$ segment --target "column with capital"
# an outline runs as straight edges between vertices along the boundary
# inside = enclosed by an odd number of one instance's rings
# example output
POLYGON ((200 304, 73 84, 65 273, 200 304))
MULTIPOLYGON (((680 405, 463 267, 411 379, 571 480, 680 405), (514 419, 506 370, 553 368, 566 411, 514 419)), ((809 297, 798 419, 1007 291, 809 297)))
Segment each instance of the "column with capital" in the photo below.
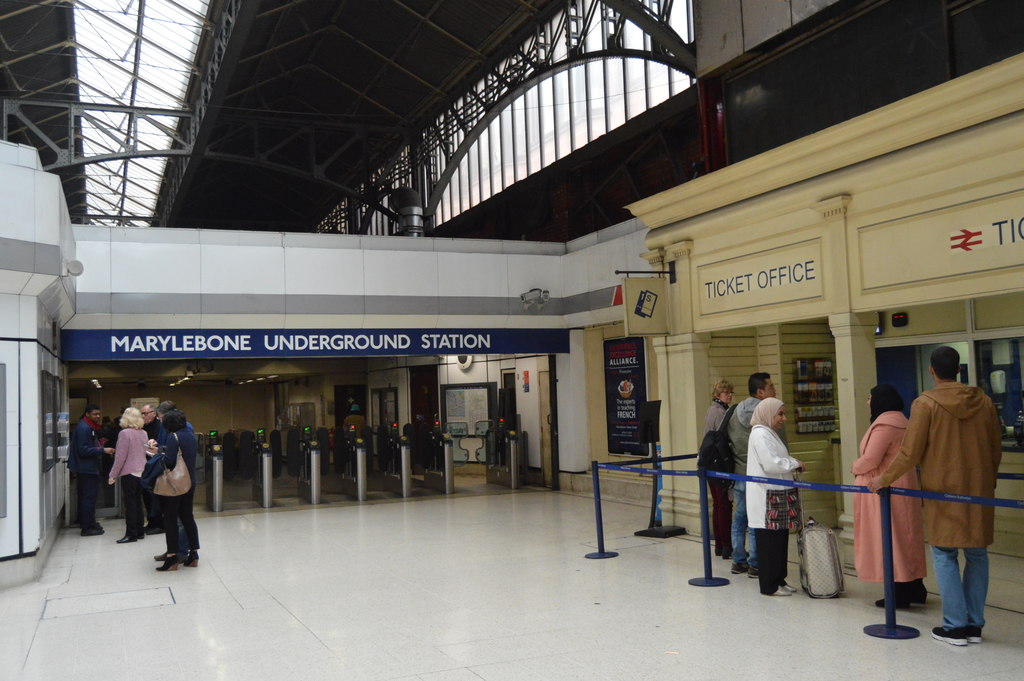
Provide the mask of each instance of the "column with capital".
MULTIPOLYGON (((877 382, 874 338, 877 326, 877 313, 838 313, 829 316, 829 326, 835 338, 836 366, 834 379, 839 412, 840 438, 838 462, 839 482, 846 484, 855 484, 851 466, 858 456, 860 440, 870 424, 870 414, 867 402, 871 389, 877 382)), ((843 531, 840 539, 848 545, 844 555, 852 562, 853 520, 853 500, 844 494, 837 503, 840 514, 839 521, 843 531)))

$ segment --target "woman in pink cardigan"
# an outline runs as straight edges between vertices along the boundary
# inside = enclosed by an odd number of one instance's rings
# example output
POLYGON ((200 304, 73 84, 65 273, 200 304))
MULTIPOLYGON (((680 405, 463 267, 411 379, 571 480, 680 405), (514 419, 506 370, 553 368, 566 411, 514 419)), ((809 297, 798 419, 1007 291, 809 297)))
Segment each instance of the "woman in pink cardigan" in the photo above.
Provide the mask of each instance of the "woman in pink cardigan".
POLYGON ((119 476, 122 481, 122 490, 125 506, 126 534, 117 543, 130 543, 145 538, 143 526, 141 475, 146 463, 146 445, 149 438, 143 428, 145 420, 138 409, 129 406, 124 412, 120 420, 121 430, 118 436, 115 448, 115 459, 109 475, 108 484, 114 485, 119 476))
MULTIPOLYGON (((924 603, 928 594, 922 580, 926 573, 922 517, 920 499, 892 495, 891 507, 895 597, 895 608, 908 608, 911 603, 924 603)), ((868 481, 884 472, 899 452, 908 424, 902 399, 893 386, 881 384, 871 390, 869 402, 871 423, 860 444, 860 456, 851 466, 858 485, 866 485, 868 481)), ((855 563, 859 579, 866 582, 883 582, 880 498, 874 494, 854 494, 854 541, 855 563)), ((895 488, 920 489, 916 470, 911 470, 892 484, 895 488)), ((884 598, 875 603, 884 608, 884 598)))

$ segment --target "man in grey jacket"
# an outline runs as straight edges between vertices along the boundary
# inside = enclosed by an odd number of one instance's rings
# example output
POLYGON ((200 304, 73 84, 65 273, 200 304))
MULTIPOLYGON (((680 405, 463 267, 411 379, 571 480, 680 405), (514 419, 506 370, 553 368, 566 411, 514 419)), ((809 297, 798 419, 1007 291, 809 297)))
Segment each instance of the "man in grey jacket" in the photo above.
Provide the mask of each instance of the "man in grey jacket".
MULTIPOLYGON (((776 396, 775 388, 767 372, 757 372, 748 377, 748 391, 750 395, 738 405, 727 427, 728 438, 733 452, 736 472, 745 475, 747 464, 747 448, 751 427, 751 420, 755 408, 762 399, 776 396)), ((754 533, 748 526, 748 520, 746 508, 746 481, 736 481, 733 490, 734 512, 733 510, 732 533, 733 561, 730 572, 734 574, 748 573, 748 577, 757 577, 759 573, 754 533), (745 548, 745 540, 749 534, 749 552, 745 548)))

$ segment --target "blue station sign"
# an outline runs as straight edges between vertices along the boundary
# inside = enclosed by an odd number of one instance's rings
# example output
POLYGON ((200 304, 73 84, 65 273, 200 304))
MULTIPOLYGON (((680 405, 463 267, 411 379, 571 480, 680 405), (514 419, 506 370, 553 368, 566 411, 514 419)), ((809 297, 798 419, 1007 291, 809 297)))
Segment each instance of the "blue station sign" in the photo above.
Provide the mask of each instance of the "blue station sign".
POLYGON ((546 354, 569 352, 569 335, 566 329, 233 329, 191 329, 184 330, 62 330, 62 359, 66 361, 201 358, 332 357, 361 356, 488 354, 546 354))

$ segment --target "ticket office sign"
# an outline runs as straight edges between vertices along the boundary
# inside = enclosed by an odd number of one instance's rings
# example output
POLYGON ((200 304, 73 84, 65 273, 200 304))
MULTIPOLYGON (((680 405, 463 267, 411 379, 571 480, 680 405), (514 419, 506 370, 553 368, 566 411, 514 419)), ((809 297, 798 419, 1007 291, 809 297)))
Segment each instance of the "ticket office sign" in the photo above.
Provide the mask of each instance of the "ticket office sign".
POLYGON ((771 305, 819 299, 823 297, 823 277, 820 239, 814 239, 745 256, 703 265, 697 267, 699 307, 702 316, 745 310, 771 305))
POLYGON ((934 282, 967 275, 994 273, 1024 266, 1024 191, 1017 191, 1004 196, 980 200, 950 208, 919 214, 907 219, 862 227, 858 231, 861 256, 861 277, 865 291, 918 283, 934 282))

